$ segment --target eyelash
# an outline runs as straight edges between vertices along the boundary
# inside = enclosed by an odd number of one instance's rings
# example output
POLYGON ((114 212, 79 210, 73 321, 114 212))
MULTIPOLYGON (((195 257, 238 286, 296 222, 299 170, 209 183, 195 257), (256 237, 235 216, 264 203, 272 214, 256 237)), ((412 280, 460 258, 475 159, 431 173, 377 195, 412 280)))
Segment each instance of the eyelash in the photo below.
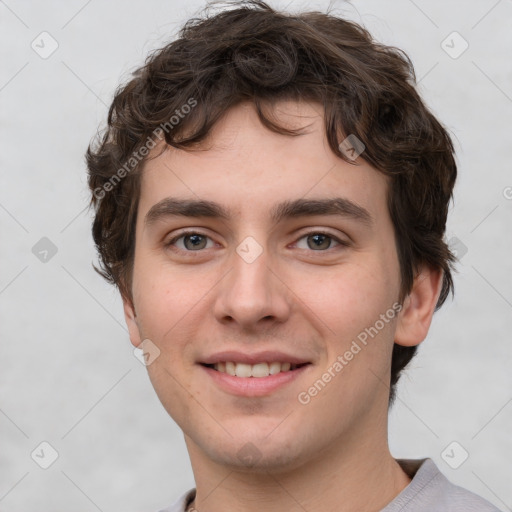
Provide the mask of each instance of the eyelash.
MULTIPOLYGON (((341 240, 330 233, 325 231, 319 230, 312 230, 314 231, 307 232, 301 235, 298 241, 313 235, 323 235, 327 237, 336 242, 337 242, 338 246, 347 247, 350 245, 348 241, 341 240)), ((194 231, 190 230, 181 233, 169 241, 165 243, 165 248, 170 247, 174 244, 180 239, 189 235, 198 235, 206 238, 211 239, 209 236, 199 231, 194 231)), ((204 252, 205 249, 194 251, 182 249, 173 249, 176 251, 181 252, 185 252, 189 254, 200 253, 204 252)), ((331 251, 333 248, 329 247, 328 249, 318 251, 310 250, 307 252, 316 252, 323 253, 331 251)))

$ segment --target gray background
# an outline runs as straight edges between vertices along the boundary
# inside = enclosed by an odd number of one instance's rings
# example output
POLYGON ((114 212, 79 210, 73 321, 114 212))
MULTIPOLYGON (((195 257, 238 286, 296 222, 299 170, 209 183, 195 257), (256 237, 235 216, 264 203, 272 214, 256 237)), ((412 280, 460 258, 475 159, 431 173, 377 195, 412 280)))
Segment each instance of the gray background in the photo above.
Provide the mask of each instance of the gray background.
MULTIPOLYGON (((0 511, 154 511, 169 504, 194 484, 182 434, 157 401, 143 365, 134 357, 124 323, 120 298, 92 269, 95 253, 90 233, 91 214, 85 209, 88 201, 83 154, 98 125, 103 122, 115 89, 153 48, 172 38, 180 24, 202 7, 204 2, 93 0, 31 2, 0 0, 0 167, 1 171, 0 204, 1 248, 0 287, 1 324, 0 419, 0 511), (58 49, 45 60, 31 48, 33 39, 40 52, 51 50, 51 41, 38 35, 45 30, 58 42, 58 49), (50 462, 51 450, 38 446, 45 440, 60 454, 46 471, 36 463, 50 462), (42 237, 47 237, 58 250, 54 256, 49 249, 42 237)), ((428 338, 400 384, 398 400, 390 416, 390 444, 395 457, 432 457, 449 479, 483 496, 503 510, 512 510, 511 464, 512 364, 512 301, 511 266, 512 174, 510 170, 510 122, 512 111, 512 4, 511 0, 453 1, 400 0, 392 1, 367 0, 336 4, 348 17, 363 23, 380 41, 404 48, 414 61, 423 97, 455 137, 460 173, 447 233, 461 257, 455 295, 436 315, 428 338), (470 456, 457 470, 447 463, 460 462, 463 448, 470 456), (453 35, 441 43, 456 30, 470 46, 459 57, 464 42, 453 35), (449 458, 441 454, 454 441, 460 444, 448 449, 449 458)), ((329 2, 292 2, 291 11, 305 7, 325 10, 329 2)), ((287 2, 270 2, 275 7, 285 6, 287 2)))

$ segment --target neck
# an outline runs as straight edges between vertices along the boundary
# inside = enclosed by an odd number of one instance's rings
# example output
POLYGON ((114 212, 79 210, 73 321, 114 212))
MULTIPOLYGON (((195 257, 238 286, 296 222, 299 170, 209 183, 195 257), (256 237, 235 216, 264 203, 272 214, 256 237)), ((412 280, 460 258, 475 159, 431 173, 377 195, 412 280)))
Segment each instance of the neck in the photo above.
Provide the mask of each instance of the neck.
POLYGON ((196 497, 192 505, 197 512, 259 512, 263 509, 268 512, 287 510, 294 512, 336 510, 342 512, 378 512, 390 502, 410 483, 410 479, 391 455, 387 443, 387 421, 381 436, 375 436, 375 426, 369 431, 359 425, 357 435, 347 434, 337 441, 335 446, 331 445, 299 466, 289 470, 265 469, 261 467, 256 471, 229 466, 220 465, 211 460, 189 437, 185 435, 196 483, 196 497))

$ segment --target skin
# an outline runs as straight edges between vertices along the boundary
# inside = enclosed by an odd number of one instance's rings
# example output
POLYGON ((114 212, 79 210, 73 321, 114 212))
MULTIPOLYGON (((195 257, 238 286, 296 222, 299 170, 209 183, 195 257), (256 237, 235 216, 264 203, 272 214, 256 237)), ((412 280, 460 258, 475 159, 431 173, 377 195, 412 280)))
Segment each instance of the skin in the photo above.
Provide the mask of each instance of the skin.
POLYGON ((228 111, 210 134, 206 151, 188 152, 171 148, 145 163, 137 221, 132 293, 133 302, 124 298, 124 313, 134 347, 148 338, 161 352, 147 368, 150 379, 165 409, 183 430, 196 482, 197 493, 194 506, 199 512, 282 511, 379 511, 411 482, 389 451, 387 438, 388 386, 393 342, 416 346, 426 337, 441 285, 441 272, 422 267, 401 311, 307 404, 301 404, 296 396, 311 387, 362 332, 399 301, 400 273, 393 228, 386 202, 389 180, 359 156, 355 166, 336 157, 327 145, 320 104, 279 102, 274 112, 279 122, 291 127, 307 126, 306 133, 296 138, 277 134, 262 126, 252 105, 244 103, 228 111), (291 383, 263 397, 237 397, 219 388, 198 361, 217 351, 233 349, 250 352, 275 349, 306 358, 311 364, 291 383), (275 203, 302 198, 321 199, 341 196, 366 209, 372 217, 372 225, 344 216, 314 215, 273 223, 268 214, 275 203), (169 196, 188 199, 208 199, 233 210, 233 218, 225 219, 167 216, 148 226, 143 219, 154 205, 169 196), (254 238, 264 251, 254 262, 248 264, 235 250, 248 235, 254 238), (165 245, 185 227, 206 236, 195 250, 189 239, 179 238, 172 246, 165 245), (255 455, 251 463, 238 455, 249 446, 255 455), (313 237, 324 229, 333 237, 316 243, 313 237))

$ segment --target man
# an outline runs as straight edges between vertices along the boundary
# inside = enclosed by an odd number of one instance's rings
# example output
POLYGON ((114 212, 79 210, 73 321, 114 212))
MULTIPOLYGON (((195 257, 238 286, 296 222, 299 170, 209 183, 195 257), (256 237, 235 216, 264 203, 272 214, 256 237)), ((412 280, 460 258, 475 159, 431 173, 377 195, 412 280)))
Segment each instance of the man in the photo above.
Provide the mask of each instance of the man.
POLYGON ((189 20, 176 40, 154 54, 114 98, 103 138, 88 150, 89 183, 96 214, 92 231, 101 259, 100 273, 120 289, 132 344, 144 350, 149 377, 164 407, 183 431, 197 485, 166 511, 232 512, 273 511, 497 511, 495 507, 473 494, 449 483, 430 459, 396 461, 390 453, 387 438, 387 415, 399 376, 427 334, 433 314, 453 289, 451 266, 454 259, 444 240, 447 212, 457 174, 450 137, 417 96, 411 62, 400 50, 380 45, 359 25, 322 13, 284 14, 256 0, 202 19, 189 20))

